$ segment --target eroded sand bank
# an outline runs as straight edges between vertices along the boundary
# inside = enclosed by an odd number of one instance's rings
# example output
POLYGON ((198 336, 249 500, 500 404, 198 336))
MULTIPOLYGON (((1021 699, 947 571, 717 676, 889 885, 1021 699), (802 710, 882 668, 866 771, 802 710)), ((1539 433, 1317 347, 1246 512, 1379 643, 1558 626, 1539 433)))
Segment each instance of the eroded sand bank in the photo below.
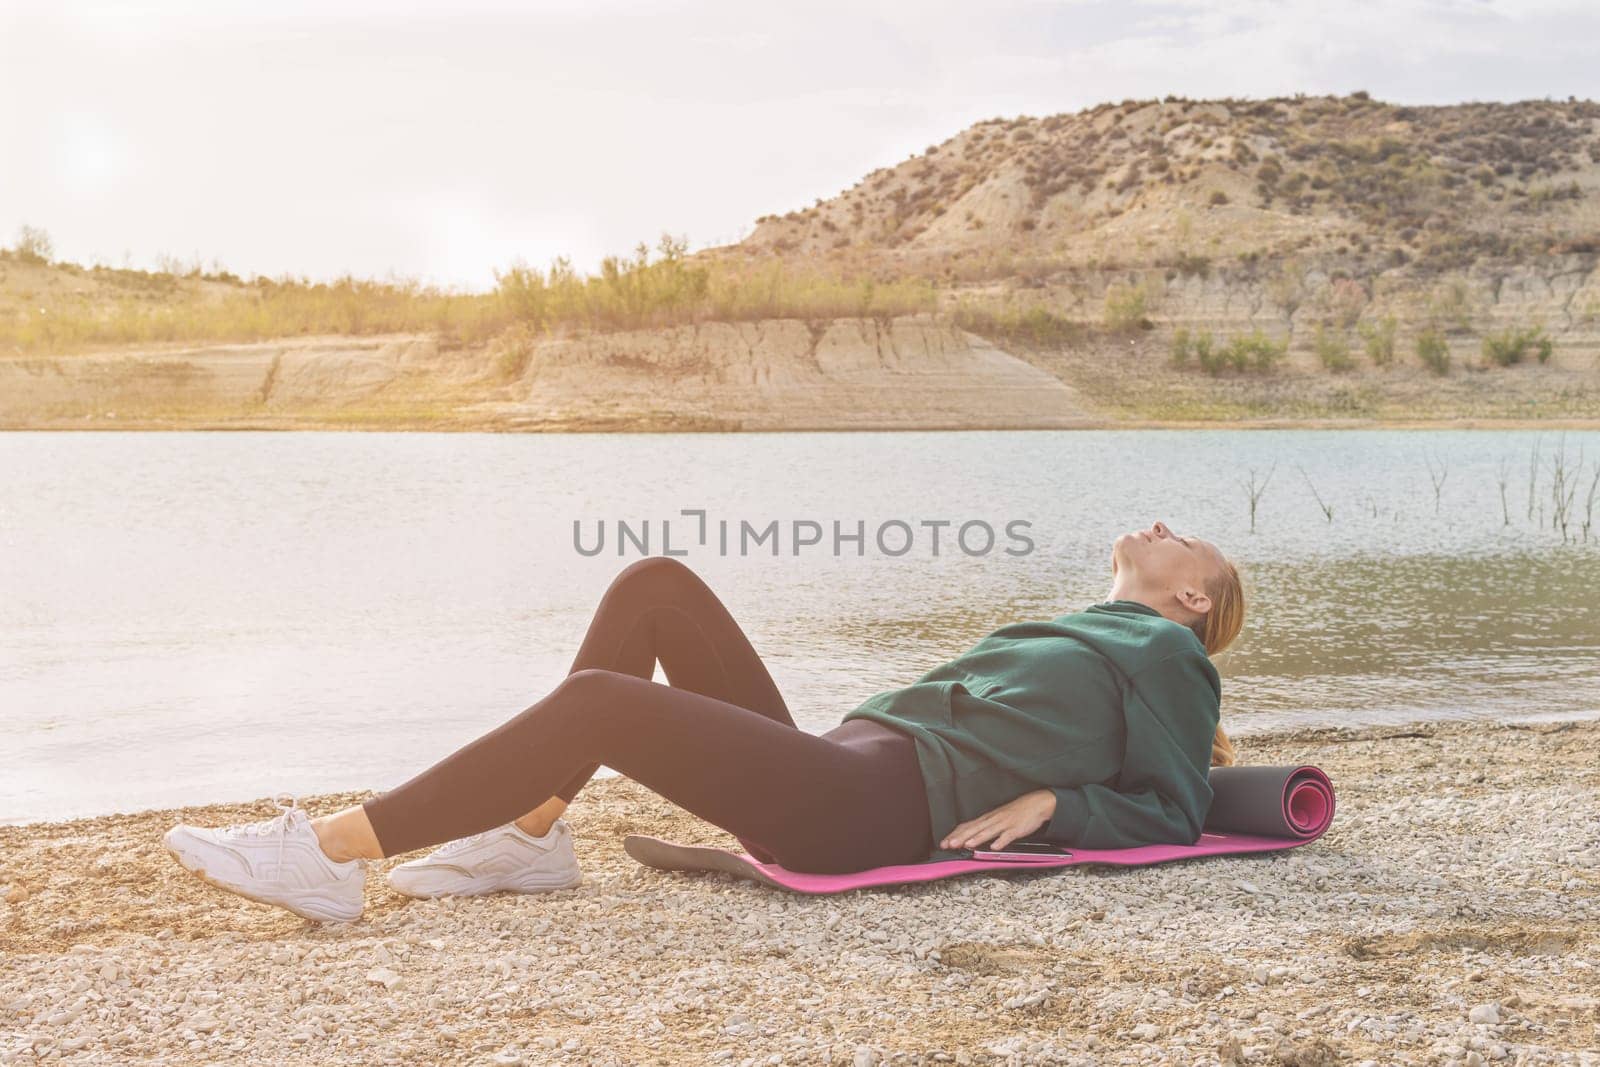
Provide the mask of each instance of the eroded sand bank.
POLYGON ((242 344, 177 345, 50 356, 0 355, 0 429, 212 429, 743 430, 989 428, 1070 428, 1091 422, 1074 389, 1047 372, 924 314, 891 320, 842 319, 812 324, 797 319, 691 325, 654 330, 503 341, 473 348, 442 349, 431 336, 320 337, 242 344))
POLYGON ((1455 371, 1443 379, 1412 364, 1329 373, 1311 352, 1294 350, 1275 373, 1210 375, 1171 367, 1167 340, 1153 333, 1052 350, 1005 349, 928 314, 891 319, 779 320, 705 324, 567 337, 502 338, 477 346, 443 347, 433 335, 327 336, 232 344, 164 344, 46 355, 0 354, 0 430, 180 430, 217 429, 553 432, 954 430, 1194 427, 1309 428, 1594 428, 1600 425, 1600 379, 1592 349, 1561 354, 1549 365, 1455 371))

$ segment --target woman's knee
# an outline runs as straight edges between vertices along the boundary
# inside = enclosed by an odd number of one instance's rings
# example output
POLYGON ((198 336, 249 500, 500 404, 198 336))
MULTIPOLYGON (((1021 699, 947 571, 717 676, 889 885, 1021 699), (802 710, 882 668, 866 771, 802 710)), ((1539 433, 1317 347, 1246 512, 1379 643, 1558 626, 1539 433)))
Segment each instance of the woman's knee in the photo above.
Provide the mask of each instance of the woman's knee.
POLYGON ((555 692, 569 699, 602 699, 619 695, 626 682, 639 682, 639 678, 635 675, 599 668, 586 668, 569 673, 557 687, 555 692))
POLYGON ((649 556, 636 561, 623 568, 613 581, 613 585, 636 584, 645 581, 683 581, 687 579, 698 579, 693 570, 678 558, 662 556, 649 556))
POLYGON ((642 681, 635 676, 602 669, 583 669, 567 675, 546 697, 523 712, 521 717, 543 724, 543 728, 571 729, 585 735, 600 735, 633 723, 638 710, 640 693, 629 691, 629 683, 636 685, 642 681))
POLYGON ((673 692, 670 688, 629 673, 595 668, 585 668, 567 675, 553 692, 549 704, 573 710, 588 720, 633 723, 640 719, 660 718, 661 702, 673 692))
POLYGON ((651 556, 631 563, 616 575, 602 600, 601 611, 621 611, 625 613, 663 607, 675 607, 686 611, 697 612, 718 603, 716 596, 702 578, 685 563, 674 557, 651 556))

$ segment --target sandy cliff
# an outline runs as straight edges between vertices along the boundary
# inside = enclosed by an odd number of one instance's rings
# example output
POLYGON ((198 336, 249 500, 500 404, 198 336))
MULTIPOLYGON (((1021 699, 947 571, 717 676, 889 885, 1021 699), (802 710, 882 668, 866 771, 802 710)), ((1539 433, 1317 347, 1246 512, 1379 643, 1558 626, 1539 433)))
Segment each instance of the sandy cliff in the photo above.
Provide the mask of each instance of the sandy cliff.
POLYGON ((747 430, 800 429, 886 429, 1002 427, 1057 428, 1083 424, 1088 417, 1071 386, 977 338, 921 315, 883 322, 855 318, 815 324, 796 320, 708 324, 540 343, 513 389, 517 397, 502 408, 513 419, 557 418, 607 409, 699 419, 747 430))
POLYGON ((294 427, 324 425, 505 429, 575 428, 876 429, 997 427, 1059 428, 1091 421, 1073 389, 1052 375, 929 316, 910 316, 886 322, 862 319, 717 323, 442 351, 429 337, 313 338, 235 345, 168 346, 55 356, 0 356, 0 428, 213 427, 294 427))

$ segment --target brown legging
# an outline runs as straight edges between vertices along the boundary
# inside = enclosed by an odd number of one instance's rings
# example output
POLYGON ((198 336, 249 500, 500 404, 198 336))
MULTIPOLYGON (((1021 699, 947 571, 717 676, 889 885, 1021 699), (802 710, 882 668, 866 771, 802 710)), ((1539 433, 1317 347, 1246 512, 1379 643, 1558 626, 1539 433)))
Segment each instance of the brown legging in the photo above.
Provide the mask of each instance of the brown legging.
POLYGON ((798 729, 760 657, 721 602, 697 575, 675 558, 651 557, 631 564, 614 580, 599 605, 568 676, 549 695, 394 789, 363 804, 385 856, 429 846, 507 823, 557 795, 570 803, 603 763, 736 836, 753 855, 799 871, 838 873, 925 859, 933 849, 926 797, 912 738, 899 730, 867 720, 846 721, 819 737, 798 729), (657 660, 671 685, 649 681, 657 660))

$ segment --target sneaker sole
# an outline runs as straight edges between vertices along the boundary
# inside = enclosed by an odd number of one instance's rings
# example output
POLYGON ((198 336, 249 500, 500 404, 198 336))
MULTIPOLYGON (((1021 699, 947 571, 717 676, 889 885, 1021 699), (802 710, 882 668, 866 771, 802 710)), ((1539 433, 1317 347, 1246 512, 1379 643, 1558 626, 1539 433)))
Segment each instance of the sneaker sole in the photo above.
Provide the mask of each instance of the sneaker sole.
POLYGON ((164 848, 182 868, 212 886, 261 904, 283 908, 303 918, 324 923, 342 923, 353 922, 361 916, 359 912, 354 916, 346 916, 340 913, 317 910, 321 898, 312 897, 308 902, 266 899, 242 888, 211 877, 202 867, 189 865, 181 853, 164 841, 164 848))
POLYGON ((464 888, 433 891, 414 890, 403 888, 391 880, 387 883, 397 892, 418 899, 433 899, 444 896, 482 896, 502 892, 525 894, 555 891, 573 887, 582 882, 581 869, 574 868, 569 871, 541 872, 521 877, 509 884, 503 884, 496 878, 479 878, 470 880, 464 888))

